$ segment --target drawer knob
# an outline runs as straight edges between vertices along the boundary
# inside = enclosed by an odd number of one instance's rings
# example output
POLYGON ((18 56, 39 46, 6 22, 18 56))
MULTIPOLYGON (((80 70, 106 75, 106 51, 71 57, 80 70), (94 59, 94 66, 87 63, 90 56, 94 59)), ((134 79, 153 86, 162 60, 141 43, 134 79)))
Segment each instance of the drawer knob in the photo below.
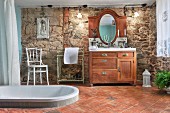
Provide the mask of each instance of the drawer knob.
POLYGON ((102 62, 107 62, 107 60, 102 60, 102 62))
POLYGON ((107 56, 107 54, 105 53, 103 53, 102 56, 107 56))
POLYGON ((106 75, 107 73, 106 72, 102 72, 102 75, 106 75))
POLYGON ((126 52, 125 54, 121 55, 125 57, 125 56, 129 56, 128 55, 126 52))
POLYGON ((118 67, 118 72, 120 72, 120 67, 118 67))

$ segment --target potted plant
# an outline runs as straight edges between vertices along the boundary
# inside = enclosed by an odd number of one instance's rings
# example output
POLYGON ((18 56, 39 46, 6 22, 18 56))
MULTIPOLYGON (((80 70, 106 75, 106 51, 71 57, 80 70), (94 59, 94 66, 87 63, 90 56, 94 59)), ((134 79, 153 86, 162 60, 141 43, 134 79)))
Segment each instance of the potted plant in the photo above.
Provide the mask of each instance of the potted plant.
POLYGON ((154 83, 157 85, 155 86, 159 86, 157 87, 162 90, 163 89, 165 89, 169 95, 170 93, 170 72, 165 70, 161 71, 159 71, 156 73, 156 77, 154 81, 154 83))

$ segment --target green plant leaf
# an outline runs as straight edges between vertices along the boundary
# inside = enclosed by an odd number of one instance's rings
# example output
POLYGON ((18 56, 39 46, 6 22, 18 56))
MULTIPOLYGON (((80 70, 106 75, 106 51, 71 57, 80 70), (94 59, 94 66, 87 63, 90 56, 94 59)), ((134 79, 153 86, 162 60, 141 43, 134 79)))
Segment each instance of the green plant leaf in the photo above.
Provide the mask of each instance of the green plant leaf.
POLYGON ((162 89, 167 87, 170 86, 170 72, 165 70, 161 70, 163 71, 159 71, 156 73, 156 77, 154 81, 154 82, 158 87, 158 88, 162 89))

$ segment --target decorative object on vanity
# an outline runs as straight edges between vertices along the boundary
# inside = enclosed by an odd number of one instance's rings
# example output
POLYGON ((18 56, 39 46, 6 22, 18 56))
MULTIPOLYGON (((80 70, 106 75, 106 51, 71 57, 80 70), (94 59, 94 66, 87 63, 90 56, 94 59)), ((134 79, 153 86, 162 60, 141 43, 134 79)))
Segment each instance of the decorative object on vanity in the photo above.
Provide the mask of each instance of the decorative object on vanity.
POLYGON ((161 70, 163 71, 159 71, 156 73, 156 77, 154 81, 155 85, 159 87, 158 88, 162 90, 165 89, 169 95, 170 93, 170 72, 165 70, 161 70))
POLYGON ((126 28, 126 16, 120 16, 112 10, 108 9, 105 9, 96 16, 94 16, 88 17, 89 21, 89 38, 93 38, 93 31, 92 33, 91 29, 96 29, 97 27, 97 37, 99 37, 103 43, 107 45, 111 43, 115 43, 113 42, 115 41, 117 37, 124 37, 126 33, 124 33, 126 28), (107 30, 105 29, 109 28, 109 30, 107 30))
POLYGON ((124 37, 127 37, 127 29, 124 29, 124 37))
POLYGON ((43 18, 37 18, 37 38, 49 38, 49 19, 47 18, 41 17, 43 18))
POLYGON ((109 48, 107 47, 114 48, 128 48, 127 41, 127 37, 120 37, 122 38, 119 37, 115 39, 117 40, 113 43, 109 45, 107 45, 103 43, 102 42, 100 38, 95 38, 95 40, 94 42, 94 38, 89 38, 89 51, 90 49, 105 48, 109 48), (96 42, 95 44, 93 43, 96 42))
POLYGON ((151 87, 151 83, 150 78, 151 74, 150 73, 146 68, 145 71, 142 73, 143 77, 143 85, 141 86, 146 87, 151 87))
MULTIPOLYGON (((94 40, 91 42, 91 45, 92 49, 97 49, 98 47, 98 41, 94 40)), ((94 39, 95 39, 95 38, 94 37, 94 39)))
POLYGON ((89 38, 89 50, 96 50, 99 46, 100 48, 99 43, 101 46, 103 45, 99 42, 101 42, 99 38, 89 38))
POLYGON ((126 48, 127 46, 127 37, 123 37, 119 38, 119 37, 115 39, 117 40, 113 43, 118 47, 116 48, 126 48))

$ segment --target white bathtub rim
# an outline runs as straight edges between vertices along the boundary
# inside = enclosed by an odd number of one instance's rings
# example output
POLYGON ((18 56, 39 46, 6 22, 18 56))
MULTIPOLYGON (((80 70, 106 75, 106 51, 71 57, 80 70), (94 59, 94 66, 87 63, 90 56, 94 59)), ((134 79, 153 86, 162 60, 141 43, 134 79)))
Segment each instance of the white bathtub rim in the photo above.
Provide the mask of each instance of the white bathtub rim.
POLYGON ((74 89, 74 92, 70 94, 62 96, 54 97, 47 97, 49 98, 44 97, 40 98, 36 97, 29 98, 31 97, 28 98, 24 97, 20 98, 12 97, 14 98, 10 98, 4 99, 6 98, 0 98, 0 102, 52 102, 65 100, 76 97, 77 96, 78 98, 79 93, 79 89, 73 86, 63 85, 52 85, 46 86, 48 85, 44 85, 28 86, 23 85, 19 86, 0 86, 0 88, 5 87, 61 87, 59 86, 64 87, 70 87, 74 89))

